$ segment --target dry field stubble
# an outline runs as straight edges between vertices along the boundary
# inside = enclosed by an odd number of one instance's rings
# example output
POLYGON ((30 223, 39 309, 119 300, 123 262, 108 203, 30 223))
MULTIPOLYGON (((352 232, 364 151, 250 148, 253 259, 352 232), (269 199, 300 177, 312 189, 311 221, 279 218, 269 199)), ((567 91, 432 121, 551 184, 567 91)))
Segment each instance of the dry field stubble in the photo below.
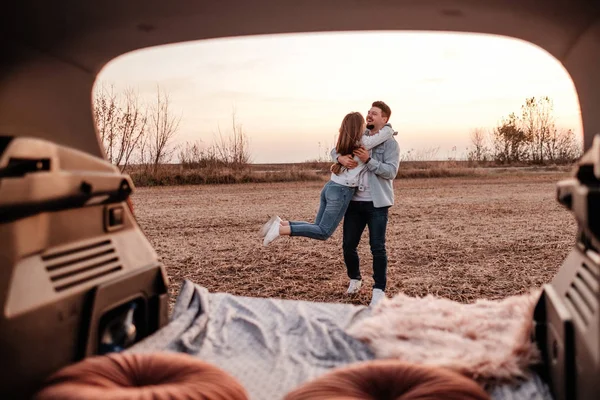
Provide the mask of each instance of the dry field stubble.
MULTIPOLYGON (((402 292, 419 297, 429 293, 463 302, 470 302, 477 298, 495 299, 522 292, 550 281, 573 244, 576 226, 572 216, 555 201, 555 184, 565 174, 528 174, 523 176, 496 176, 455 179, 416 179, 395 181, 396 205, 390 209, 387 243, 389 261, 388 276, 388 295, 402 292)), ((134 196, 137 220, 167 267, 171 283, 171 303, 175 300, 182 280, 187 279, 204 286, 212 292, 226 292, 237 295, 365 304, 369 303, 372 271, 367 229, 359 247, 364 284, 360 294, 351 298, 346 296, 347 279, 341 251, 342 225, 328 241, 319 241, 302 238, 280 238, 265 248, 256 232, 273 212, 285 219, 313 220, 317 209, 320 190, 325 182, 299 182, 294 183, 187 186, 136 189, 134 196)))

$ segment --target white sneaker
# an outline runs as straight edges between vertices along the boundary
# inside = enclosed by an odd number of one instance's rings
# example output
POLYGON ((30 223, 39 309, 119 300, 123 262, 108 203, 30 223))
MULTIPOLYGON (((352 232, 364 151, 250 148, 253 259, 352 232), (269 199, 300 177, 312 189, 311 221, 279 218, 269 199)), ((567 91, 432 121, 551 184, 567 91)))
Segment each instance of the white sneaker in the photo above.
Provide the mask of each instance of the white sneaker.
POLYGON ((274 215, 264 224, 260 230, 260 235, 261 237, 265 237, 272 223, 277 220, 277 224, 278 223, 282 220, 278 216, 274 215))
POLYGON ((351 279, 350 282, 347 292, 347 294, 354 294, 358 293, 362 285, 362 281, 360 280, 355 279, 351 279))
POLYGON ((380 289, 373 289, 372 298, 369 307, 373 307, 383 299, 385 298, 385 292, 380 289))
POLYGON ((265 236, 263 241, 263 245, 266 246, 280 236, 279 233, 280 224, 279 222, 280 220, 278 216, 277 219, 271 223, 271 224, 265 236))

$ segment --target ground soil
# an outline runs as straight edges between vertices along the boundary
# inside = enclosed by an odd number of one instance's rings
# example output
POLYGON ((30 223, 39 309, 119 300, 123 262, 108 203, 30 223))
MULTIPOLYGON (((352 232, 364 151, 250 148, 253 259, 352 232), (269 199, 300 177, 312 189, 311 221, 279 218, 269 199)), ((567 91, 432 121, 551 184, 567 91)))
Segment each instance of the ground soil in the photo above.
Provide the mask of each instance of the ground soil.
MULTIPOLYGON (((540 173, 517 176, 496 176, 461 178, 396 180, 395 185, 396 203, 390 210, 387 239, 388 265, 388 296, 401 292, 414 296, 431 294, 469 303, 478 298, 496 299, 524 292, 550 281, 574 243, 576 225, 570 213, 557 203, 555 185, 565 174, 540 173)), ((170 279, 171 302, 175 299, 183 280, 188 279, 205 287, 212 292, 224 292, 245 296, 368 304, 371 292, 372 270, 367 230, 359 247, 364 284, 359 296, 348 297, 345 293, 348 282, 341 252, 342 229, 341 225, 328 241, 320 241, 303 238, 281 238, 264 248, 257 232, 270 215, 276 214, 285 219, 313 221, 324 182, 299 182, 292 183, 184 186, 137 189, 133 198, 138 222, 166 266, 170 279)))

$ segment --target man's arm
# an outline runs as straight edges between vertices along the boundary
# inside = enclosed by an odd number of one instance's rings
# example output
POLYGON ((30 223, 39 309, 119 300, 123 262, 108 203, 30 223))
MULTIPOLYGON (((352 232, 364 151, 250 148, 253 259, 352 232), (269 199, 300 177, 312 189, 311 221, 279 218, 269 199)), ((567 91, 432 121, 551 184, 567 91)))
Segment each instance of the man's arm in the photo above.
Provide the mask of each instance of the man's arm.
POLYGON ((398 143, 394 140, 389 140, 386 144, 384 156, 385 162, 381 162, 371 158, 367 164, 366 162, 366 167, 368 170, 385 179, 394 180, 398 172, 399 164, 400 152, 398 143))

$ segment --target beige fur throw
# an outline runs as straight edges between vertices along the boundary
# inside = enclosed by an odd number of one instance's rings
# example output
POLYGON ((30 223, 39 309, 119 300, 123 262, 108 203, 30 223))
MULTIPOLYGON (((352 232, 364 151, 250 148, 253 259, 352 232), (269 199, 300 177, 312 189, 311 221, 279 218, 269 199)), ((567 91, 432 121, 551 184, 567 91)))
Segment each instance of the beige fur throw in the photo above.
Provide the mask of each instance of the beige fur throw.
POLYGON ((537 290, 528 294, 508 297, 502 300, 479 300, 471 304, 465 304, 429 295, 423 298, 415 298, 400 294, 380 302, 369 316, 350 327, 349 334, 370 345, 377 358, 399 359, 408 362, 445 367, 454 370, 483 383, 514 381, 527 376, 529 366, 539 362, 539 351, 531 339, 533 324, 533 310, 541 292, 537 290))

